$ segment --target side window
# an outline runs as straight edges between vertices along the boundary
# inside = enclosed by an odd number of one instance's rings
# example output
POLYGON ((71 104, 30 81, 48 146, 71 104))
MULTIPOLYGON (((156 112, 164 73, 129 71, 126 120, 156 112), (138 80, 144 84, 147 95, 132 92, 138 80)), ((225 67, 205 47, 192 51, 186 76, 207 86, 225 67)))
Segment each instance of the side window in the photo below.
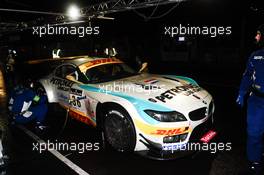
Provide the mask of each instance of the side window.
POLYGON ((76 68, 74 66, 70 65, 64 65, 66 66, 62 66, 62 78, 66 78, 67 75, 74 75, 75 71, 76 73, 76 68))
POLYGON ((59 67, 55 70, 55 76, 60 77, 62 77, 62 67, 61 66, 59 67))
POLYGON ((76 68, 74 66, 70 65, 63 65, 65 66, 58 67, 55 72, 55 76, 62 78, 66 78, 66 76, 70 75, 74 75, 74 72, 76 72, 76 68))
POLYGON ((87 83, 88 82, 87 79, 84 74, 79 71, 81 70, 79 70, 73 66, 71 65, 63 65, 65 66, 58 67, 55 71, 55 76, 62 78, 67 79, 71 81, 78 81, 83 83, 87 83))
POLYGON ((88 79, 87 78, 81 71, 77 71, 78 75, 78 81, 82 82, 83 83, 88 83, 88 79))

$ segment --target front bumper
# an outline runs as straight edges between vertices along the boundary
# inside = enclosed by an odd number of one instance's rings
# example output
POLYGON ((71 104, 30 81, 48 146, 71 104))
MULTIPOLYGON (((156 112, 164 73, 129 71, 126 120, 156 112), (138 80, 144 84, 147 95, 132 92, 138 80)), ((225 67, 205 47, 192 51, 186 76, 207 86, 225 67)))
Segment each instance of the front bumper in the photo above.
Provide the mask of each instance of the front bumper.
MULTIPOLYGON (((153 142, 146 138, 141 134, 140 135, 141 139, 140 140, 148 149, 149 150, 139 151, 135 152, 142 156, 152 159, 159 160, 169 160, 176 159, 190 155, 191 155, 197 152, 199 150, 188 150, 190 149, 182 150, 164 150, 161 144, 153 142)), ((208 120, 194 128, 189 139, 188 145, 190 143, 198 143, 203 144, 200 140, 208 131, 213 130, 215 131, 215 127, 213 126, 213 122, 210 117, 208 120)), ((212 138, 211 142, 216 140, 216 138, 212 138)))

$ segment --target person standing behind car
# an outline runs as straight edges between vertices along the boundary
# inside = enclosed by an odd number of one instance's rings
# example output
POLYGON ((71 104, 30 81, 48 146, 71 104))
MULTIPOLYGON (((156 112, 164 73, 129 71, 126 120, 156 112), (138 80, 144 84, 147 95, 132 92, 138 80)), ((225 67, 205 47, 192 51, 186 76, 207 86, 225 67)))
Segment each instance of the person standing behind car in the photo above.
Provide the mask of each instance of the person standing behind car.
POLYGON ((56 48, 52 50, 52 57, 53 59, 57 59, 63 57, 63 52, 61 48, 61 44, 59 43, 57 43, 56 48))
POLYGON ((260 49, 252 53, 248 61, 247 66, 242 78, 238 96, 236 103, 242 107, 243 107, 247 93, 249 96, 247 103, 247 156, 249 163, 249 169, 252 174, 260 175, 262 171, 262 153, 264 149, 263 137, 264 131, 264 24, 258 28, 256 37, 255 37, 257 45, 261 48, 260 49))
POLYGON ((9 51, 8 49, 8 54, 6 60, 6 71, 8 80, 7 84, 8 88, 10 88, 14 85, 15 77, 15 63, 16 51, 11 49, 9 51))
POLYGON ((135 61, 137 66, 135 67, 137 67, 137 71, 140 73, 147 73, 148 71, 148 62, 144 61, 143 63, 142 59, 141 59, 137 56, 136 55, 135 61))

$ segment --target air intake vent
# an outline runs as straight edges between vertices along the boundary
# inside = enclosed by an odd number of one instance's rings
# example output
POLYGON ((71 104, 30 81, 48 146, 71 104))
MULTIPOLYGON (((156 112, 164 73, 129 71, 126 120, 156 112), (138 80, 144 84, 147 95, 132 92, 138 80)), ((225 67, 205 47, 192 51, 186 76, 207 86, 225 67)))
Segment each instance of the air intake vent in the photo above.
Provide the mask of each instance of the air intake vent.
POLYGON ((214 104, 212 100, 209 105, 208 114, 208 116, 211 116, 212 112, 213 114, 214 104))
POLYGON ((193 111, 189 113, 189 116, 192 121, 195 121, 200 120, 206 117, 206 109, 208 108, 204 107, 193 111))

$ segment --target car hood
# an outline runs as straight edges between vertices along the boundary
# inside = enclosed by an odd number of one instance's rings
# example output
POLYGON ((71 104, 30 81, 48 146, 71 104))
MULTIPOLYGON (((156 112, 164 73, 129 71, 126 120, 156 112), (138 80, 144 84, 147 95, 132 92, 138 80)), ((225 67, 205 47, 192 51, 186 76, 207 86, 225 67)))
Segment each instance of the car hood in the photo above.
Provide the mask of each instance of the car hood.
POLYGON ((197 84, 195 81, 189 78, 185 77, 168 75, 142 74, 109 82, 97 84, 97 87, 104 90, 104 92, 111 94, 118 94, 118 96, 128 96, 148 101, 148 102, 163 105, 174 109, 177 108, 191 108, 185 110, 192 110, 192 108, 204 107, 211 99, 211 95, 197 84))

